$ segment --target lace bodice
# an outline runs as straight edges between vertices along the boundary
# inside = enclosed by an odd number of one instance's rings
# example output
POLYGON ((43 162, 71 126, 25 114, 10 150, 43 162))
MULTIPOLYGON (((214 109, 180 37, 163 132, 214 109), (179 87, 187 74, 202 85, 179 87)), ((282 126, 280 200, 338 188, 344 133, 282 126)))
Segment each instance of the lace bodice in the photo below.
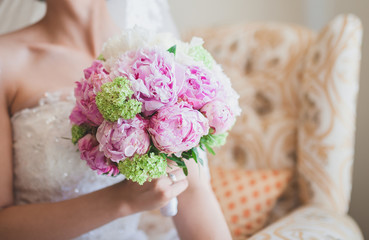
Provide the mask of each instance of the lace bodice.
POLYGON ((11 119, 13 126, 15 184, 16 200, 16 204, 24 204, 36 202, 55 201, 72 198, 84 193, 93 191, 109 184, 112 184, 122 180, 122 176, 115 178, 103 176, 99 176, 94 172, 89 169, 85 162, 81 161, 79 157, 78 147, 71 143, 71 126, 69 122, 69 115, 73 107, 73 100, 72 95, 65 97, 62 101, 59 93, 46 94, 46 97, 41 100, 39 106, 31 109, 25 109, 15 114, 11 119), (45 196, 41 196, 34 194, 40 192, 46 192, 45 196), (86 185, 85 182, 92 182, 97 182, 91 186, 86 185), (67 180, 68 185, 64 185, 67 180))
MULTIPOLYGON (((19 112, 14 115, 11 120, 13 128, 14 168, 14 184, 15 204, 24 204, 61 201, 79 196, 102 188, 113 184, 123 180, 124 176, 112 177, 99 175, 90 169, 85 162, 81 160, 77 151, 77 146, 73 145, 70 140, 71 136, 70 130, 69 115, 74 105, 74 101, 72 95, 65 97, 61 97, 60 94, 47 94, 45 98, 41 100, 39 106, 31 109, 26 109, 19 112)), ((139 219, 139 215, 135 215, 122 218, 82 236, 77 239, 117 239, 117 235, 121 239, 144 239, 143 234, 137 230, 139 219)))

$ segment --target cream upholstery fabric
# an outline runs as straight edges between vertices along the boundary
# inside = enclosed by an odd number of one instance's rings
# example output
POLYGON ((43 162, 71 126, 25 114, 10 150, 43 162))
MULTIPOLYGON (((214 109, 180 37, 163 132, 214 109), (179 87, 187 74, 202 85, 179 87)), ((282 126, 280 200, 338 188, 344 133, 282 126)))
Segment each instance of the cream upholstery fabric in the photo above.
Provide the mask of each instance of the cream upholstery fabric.
POLYGON ((340 213, 346 213, 348 209, 351 191, 351 176, 354 157, 354 139, 359 67, 361 52, 362 27, 360 21, 355 16, 341 16, 331 22, 320 34, 307 53, 300 93, 301 97, 301 104, 299 127, 298 169, 301 180, 301 194, 304 202, 312 202, 340 213))
POLYGON ((268 227, 253 236, 248 240, 270 240, 291 239, 310 240, 315 239, 338 240, 358 240, 363 238, 355 222, 351 218, 346 215, 342 215, 314 206, 307 206, 300 208, 284 218, 268 227))

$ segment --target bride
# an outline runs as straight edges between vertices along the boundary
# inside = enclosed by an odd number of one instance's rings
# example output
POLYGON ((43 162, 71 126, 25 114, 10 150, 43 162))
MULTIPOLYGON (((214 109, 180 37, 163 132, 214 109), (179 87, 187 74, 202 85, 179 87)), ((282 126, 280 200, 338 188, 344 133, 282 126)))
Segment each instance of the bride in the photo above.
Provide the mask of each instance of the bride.
MULTIPOLYGON (((180 169, 170 169, 178 181, 174 182, 166 176, 141 186, 130 181, 124 181, 124 177, 115 178, 98 175, 87 167, 85 162, 81 161, 74 145, 66 138, 70 137, 70 125, 68 117, 74 105, 70 92, 74 86, 74 82, 80 78, 82 72, 99 54, 102 44, 110 37, 120 31, 109 15, 105 0, 46 0, 47 12, 43 19, 34 25, 15 32, 0 36, 0 169, 0 239, 146 239, 151 237, 137 230, 141 212, 157 209, 165 205, 174 197, 179 197, 178 213, 173 219, 180 239, 231 239, 230 235, 220 209, 212 192, 208 181, 200 177, 206 175, 206 169, 198 169, 197 164, 189 164, 189 174, 186 178, 180 169)), ((150 7, 158 7, 160 1, 147 0, 147 4, 133 8, 129 11, 120 10, 122 14, 129 14, 126 21, 141 22, 140 13, 150 7)), ((137 0, 126 0, 127 5, 137 0)))

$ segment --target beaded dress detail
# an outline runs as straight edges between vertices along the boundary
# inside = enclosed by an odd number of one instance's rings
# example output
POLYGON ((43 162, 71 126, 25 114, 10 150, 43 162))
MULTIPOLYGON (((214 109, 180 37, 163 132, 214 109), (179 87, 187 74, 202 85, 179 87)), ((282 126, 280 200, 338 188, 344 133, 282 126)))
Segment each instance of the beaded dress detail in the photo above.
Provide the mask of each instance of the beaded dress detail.
MULTIPOLYGON (((25 204, 60 201, 76 197, 84 194, 89 193, 124 180, 124 176, 112 177, 100 175, 90 169, 85 162, 80 159, 78 147, 72 144, 71 140, 71 125, 69 121, 69 116, 74 106, 74 99, 70 93, 69 96, 63 96, 59 93, 46 94, 46 97, 41 100, 39 106, 31 109, 25 109, 15 114, 11 119, 13 128, 14 176, 14 185, 15 205, 25 204)), ((137 230, 140 214, 130 216, 118 219, 102 227, 92 231, 76 239, 146 239, 143 233, 137 230)))

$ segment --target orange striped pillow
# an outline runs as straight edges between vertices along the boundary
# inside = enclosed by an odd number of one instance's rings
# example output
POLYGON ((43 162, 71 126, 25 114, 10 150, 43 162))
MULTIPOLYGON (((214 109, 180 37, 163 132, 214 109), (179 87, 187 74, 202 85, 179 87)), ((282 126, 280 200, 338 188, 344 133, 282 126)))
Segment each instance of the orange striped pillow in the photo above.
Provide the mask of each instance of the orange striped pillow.
POLYGON ((291 177, 291 170, 253 170, 231 169, 225 169, 218 167, 211 167, 210 169, 212 178, 211 183, 215 194, 220 204, 234 239, 244 239, 262 228, 267 220, 269 213, 274 206, 278 198, 286 188, 291 177))

